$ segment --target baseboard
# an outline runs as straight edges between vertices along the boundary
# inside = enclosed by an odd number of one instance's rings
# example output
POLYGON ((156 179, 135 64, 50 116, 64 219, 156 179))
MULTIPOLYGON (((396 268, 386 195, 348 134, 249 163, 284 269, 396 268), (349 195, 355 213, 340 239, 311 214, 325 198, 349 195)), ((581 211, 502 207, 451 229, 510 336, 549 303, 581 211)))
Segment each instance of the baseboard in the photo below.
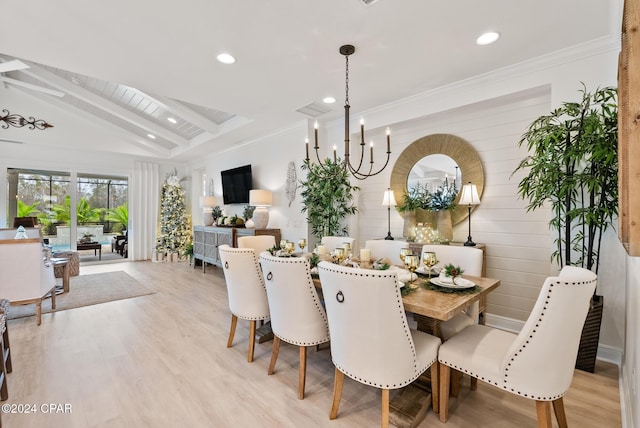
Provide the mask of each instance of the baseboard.
MULTIPOLYGON (((488 313, 485 314, 486 324, 493 327, 512 332, 517 333, 521 330, 524 325, 524 321, 504 317, 488 313)), ((621 367, 622 361, 622 349, 617 348, 607 345, 599 344, 596 359, 615 364, 619 367, 621 367)))

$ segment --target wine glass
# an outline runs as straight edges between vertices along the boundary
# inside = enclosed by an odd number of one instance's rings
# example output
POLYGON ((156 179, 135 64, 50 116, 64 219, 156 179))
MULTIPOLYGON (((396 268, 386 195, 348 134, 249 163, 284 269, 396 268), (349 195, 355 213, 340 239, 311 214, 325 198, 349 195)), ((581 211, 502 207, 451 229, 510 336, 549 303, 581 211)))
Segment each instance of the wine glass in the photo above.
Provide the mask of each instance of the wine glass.
POLYGON ((410 272, 411 274, 411 278, 413 281, 413 274, 417 267, 419 266, 420 260, 418 255, 410 254, 406 254, 405 257, 404 261, 405 265, 410 272))
POLYGON ((434 266, 439 262, 436 256, 436 252, 428 252, 428 251, 423 253, 422 257, 423 261, 423 263, 428 269, 428 274, 430 278, 431 276, 431 271, 433 267, 434 266))
POLYGON ((412 254, 412 252, 410 248, 402 248, 401 247, 399 256, 402 262, 405 263, 405 257, 408 255, 412 254))
POLYGON ((334 259, 335 258, 338 262, 340 265, 342 262, 345 258, 345 249, 343 248, 335 248, 333 252, 334 259))
POLYGON ((286 244, 286 250, 288 254, 292 255, 295 249, 295 245, 294 242, 290 241, 287 241, 286 244))
POLYGON ((288 241, 286 239, 282 239, 280 242, 280 249, 282 250, 286 250, 286 246, 288 241))
POLYGON ((301 250, 302 251, 303 251, 307 244, 307 243, 306 239, 303 238, 298 241, 298 245, 301 250))

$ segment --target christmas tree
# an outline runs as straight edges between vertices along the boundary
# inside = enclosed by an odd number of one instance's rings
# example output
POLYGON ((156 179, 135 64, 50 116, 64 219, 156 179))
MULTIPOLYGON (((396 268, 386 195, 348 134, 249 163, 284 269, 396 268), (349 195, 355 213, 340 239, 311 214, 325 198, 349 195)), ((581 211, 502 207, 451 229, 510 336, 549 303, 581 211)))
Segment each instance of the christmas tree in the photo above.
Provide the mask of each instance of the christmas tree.
POLYGON ((156 253, 177 253, 182 255, 191 241, 190 222, 186 211, 185 192, 181 186, 176 171, 173 174, 169 175, 162 187, 161 200, 161 225, 159 235, 156 242, 156 253))

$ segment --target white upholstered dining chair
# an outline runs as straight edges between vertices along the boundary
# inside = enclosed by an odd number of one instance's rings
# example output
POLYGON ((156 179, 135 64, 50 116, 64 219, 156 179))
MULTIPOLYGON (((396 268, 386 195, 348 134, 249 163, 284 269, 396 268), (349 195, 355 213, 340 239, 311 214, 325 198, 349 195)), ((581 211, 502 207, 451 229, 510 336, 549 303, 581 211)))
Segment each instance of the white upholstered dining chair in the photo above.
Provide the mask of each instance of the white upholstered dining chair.
POLYGON ((350 244, 353 251, 355 239, 347 236, 323 236, 321 239, 321 244, 325 246, 328 253, 332 253, 335 248, 340 248, 346 242, 350 244))
POLYGON ((432 404, 434 409, 438 409, 438 371, 437 356, 440 339, 427 333, 410 329, 407 322, 396 272, 350 268, 322 261, 319 265, 319 272, 329 324, 331 339, 331 354, 335 368, 334 391, 330 420, 337 417, 345 375, 361 383, 382 389, 382 427, 389 425, 389 390, 401 388, 416 380, 422 373, 431 367, 432 391, 432 404))
POLYGON ((271 235, 258 235, 254 236, 243 236, 237 238, 237 248, 253 248, 258 258, 262 252, 272 248, 276 246, 275 236, 271 235))
POLYGON ((229 307, 232 314, 231 324, 227 347, 232 347, 238 318, 250 321, 248 361, 252 363, 254 354, 256 330, 256 321, 268 319, 270 314, 266 291, 261 271, 256 254, 252 248, 239 249, 230 247, 222 244, 218 249, 222 263, 228 295, 229 307))
POLYGON ((406 241, 378 239, 380 240, 367 240, 364 247, 370 250, 372 260, 383 258, 387 258, 390 260, 392 265, 403 266, 403 262, 400 258, 400 249, 405 248, 409 248, 409 244, 406 241))
POLYGON ((299 368, 298 399, 304 399, 306 374, 307 347, 329 342, 329 332, 326 314, 312 280, 308 260, 302 257, 294 257, 286 258, 273 256, 264 251, 260 256, 271 314, 271 325, 274 336, 272 356, 268 371, 269 376, 274 373, 281 340, 299 347, 299 368))
POLYGON ((572 381, 581 332, 589 307, 591 297, 595 289, 597 277, 590 270, 569 266, 562 269, 558 277, 549 277, 545 280, 534 307, 521 331, 516 334, 477 324, 470 326, 441 345, 438 358, 440 365, 440 420, 446 422, 448 417, 449 369, 454 368, 516 395, 535 400, 539 427, 552 427, 550 403, 552 403, 559 427, 568 427, 564 410, 563 399, 572 381))

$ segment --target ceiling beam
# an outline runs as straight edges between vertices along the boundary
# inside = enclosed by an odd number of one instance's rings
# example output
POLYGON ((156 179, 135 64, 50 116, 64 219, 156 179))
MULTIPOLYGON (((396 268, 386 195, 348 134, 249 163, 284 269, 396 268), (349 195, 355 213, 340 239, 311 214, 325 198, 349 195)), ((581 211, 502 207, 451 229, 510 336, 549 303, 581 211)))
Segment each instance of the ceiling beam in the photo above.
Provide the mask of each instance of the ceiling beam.
POLYGON ((165 139, 179 146, 186 146, 190 143, 186 139, 118 105, 61 77, 30 62, 26 62, 31 68, 19 71, 26 74, 68 94, 92 105, 129 123, 144 130, 144 131, 165 139))
POLYGON ((59 91, 32 84, 8 77, 0 76, 0 81, 6 83, 18 86, 44 93, 58 97, 63 97, 66 93, 59 91))
POLYGON ((157 143, 150 141, 115 124, 98 116, 96 116, 87 111, 65 102, 59 98, 49 97, 39 97, 29 91, 17 88, 26 95, 36 98, 40 101, 50 105, 57 109, 71 113, 88 122, 93 124, 97 122, 133 144, 148 151, 150 155, 159 156, 166 158, 170 157, 170 150, 157 143))

